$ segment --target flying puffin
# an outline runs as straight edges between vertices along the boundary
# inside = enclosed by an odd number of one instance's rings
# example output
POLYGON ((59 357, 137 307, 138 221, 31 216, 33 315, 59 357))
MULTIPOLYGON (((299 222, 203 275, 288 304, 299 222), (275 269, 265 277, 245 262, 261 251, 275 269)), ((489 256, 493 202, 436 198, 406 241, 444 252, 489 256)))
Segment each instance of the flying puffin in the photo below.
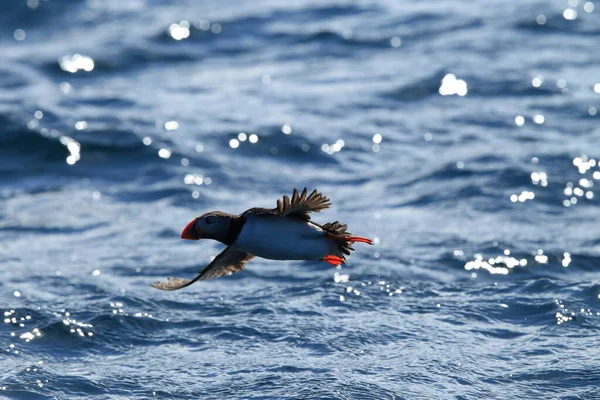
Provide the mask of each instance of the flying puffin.
POLYGON ((309 213, 322 211, 331 205, 330 200, 315 190, 309 196, 305 187, 301 194, 295 188, 292 197, 284 196, 282 200, 277 200, 277 205, 274 209, 260 208, 251 208, 239 215, 233 215, 219 211, 209 212, 192 220, 182 231, 181 238, 190 240, 209 239, 216 240, 228 246, 192 280, 177 278, 168 278, 168 282, 156 282, 151 285, 158 289, 170 291, 184 288, 200 280, 206 280, 241 271, 247 262, 256 257, 277 260, 319 260, 337 266, 345 262, 345 256, 355 249, 350 246, 355 242, 373 244, 370 239, 352 235, 346 231, 347 225, 343 225, 337 221, 320 225, 311 220, 309 213))

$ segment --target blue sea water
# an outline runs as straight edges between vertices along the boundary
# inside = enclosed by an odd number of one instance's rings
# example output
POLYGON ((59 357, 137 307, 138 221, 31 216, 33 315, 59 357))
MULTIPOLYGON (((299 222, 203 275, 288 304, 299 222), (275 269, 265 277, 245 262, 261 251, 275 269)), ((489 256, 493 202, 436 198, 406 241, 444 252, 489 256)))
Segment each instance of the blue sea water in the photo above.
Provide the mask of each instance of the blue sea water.
POLYGON ((597 188, 600 181, 600 3, 593 1, 361 1, 301 0, 295 1, 13 0, 0 3, 0 398, 17 399, 551 399, 600 399, 600 231, 597 188), (341 270, 324 263, 253 260, 243 272, 172 293, 155 290, 149 284, 170 276, 191 278, 223 248, 218 243, 180 241, 179 231, 196 215, 216 209, 237 213, 254 206, 271 207, 283 195, 304 187, 319 189, 333 200, 333 207, 313 217, 320 223, 341 220, 354 233, 374 238, 375 246, 360 245, 341 270))

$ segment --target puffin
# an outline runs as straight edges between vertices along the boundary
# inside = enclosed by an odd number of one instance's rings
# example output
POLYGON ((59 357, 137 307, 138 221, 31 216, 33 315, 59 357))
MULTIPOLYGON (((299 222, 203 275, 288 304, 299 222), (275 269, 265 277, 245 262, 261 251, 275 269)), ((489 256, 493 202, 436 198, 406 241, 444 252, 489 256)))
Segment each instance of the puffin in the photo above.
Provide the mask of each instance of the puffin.
POLYGON ((256 257, 274 260, 302 260, 326 262, 335 266, 345 263, 347 255, 354 251, 351 244, 358 242, 373 245, 369 238, 351 235, 347 230, 347 225, 336 221, 321 225, 311 220, 310 213, 323 211, 331 206, 331 201, 315 189, 309 195, 305 187, 301 194, 294 188, 291 200, 287 195, 277 201, 276 208, 251 208, 238 215, 217 211, 208 212, 194 219, 186 225, 181 234, 182 239, 190 240, 211 239, 226 244, 226 248, 211 261, 194 279, 170 278, 165 282, 156 282, 151 285, 159 290, 172 291, 182 289, 196 282, 233 274, 242 270, 247 262, 256 257))

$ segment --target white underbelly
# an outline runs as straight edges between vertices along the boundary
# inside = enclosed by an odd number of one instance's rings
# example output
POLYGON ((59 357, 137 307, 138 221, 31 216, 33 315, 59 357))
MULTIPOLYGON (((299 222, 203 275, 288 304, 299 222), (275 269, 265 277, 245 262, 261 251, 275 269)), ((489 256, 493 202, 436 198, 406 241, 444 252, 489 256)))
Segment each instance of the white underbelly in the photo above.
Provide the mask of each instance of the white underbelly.
POLYGON ((232 246, 259 257, 278 260, 318 260, 329 254, 332 241, 324 236, 322 229, 306 222, 292 220, 275 216, 258 216, 250 215, 244 225, 236 241, 232 246))

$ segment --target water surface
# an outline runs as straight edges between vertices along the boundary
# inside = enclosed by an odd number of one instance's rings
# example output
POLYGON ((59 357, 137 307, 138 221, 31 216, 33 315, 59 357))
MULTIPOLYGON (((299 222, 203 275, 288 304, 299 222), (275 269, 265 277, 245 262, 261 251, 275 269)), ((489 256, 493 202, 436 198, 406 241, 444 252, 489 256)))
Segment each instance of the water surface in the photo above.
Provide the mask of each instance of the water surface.
POLYGON ((0 4, 0 267, 3 275, 0 284, 0 395, 13 399, 91 398, 414 399, 599 398, 600 246, 596 188, 600 179, 600 52, 600 4, 580 1, 471 2, 345 1, 248 2, 28 0, 0 4), (361 245, 340 271, 323 263, 253 260, 242 273, 170 293, 157 291, 149 285, 168 276, 192 277, 222 249, 214 242, 181 242, 179 232, 197 214, 216 209, 237 213, 254 206, 273 207, 277 198, 305 186, 319 189, 333 200, 333 208, 315 216, 316 222, 343 221, 353 233, 375 238, 375 247, 361 245))

